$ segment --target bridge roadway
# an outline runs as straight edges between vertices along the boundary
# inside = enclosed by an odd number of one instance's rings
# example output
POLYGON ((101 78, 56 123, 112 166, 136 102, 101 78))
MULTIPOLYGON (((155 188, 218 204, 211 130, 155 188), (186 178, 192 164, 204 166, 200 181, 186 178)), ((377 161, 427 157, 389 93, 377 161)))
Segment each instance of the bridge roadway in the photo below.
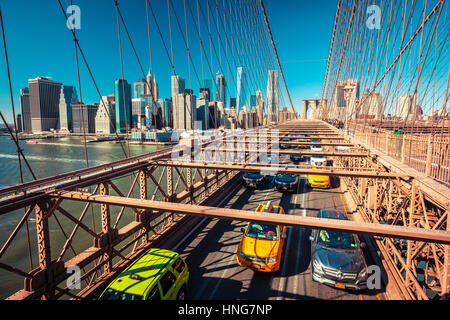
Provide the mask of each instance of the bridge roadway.
MULTIPOLYGON (((194 300, 261 300, 284 299, 294 300, 311 299, 344 300, 376 300, 384 299, 384 294, 379 292, 360 292, 337 289, 313 281, 311 273, 310 230, 288 228, 280 271, 273 273, 260 273, 238 266, 236 259, 236 250, 242 235, 240 229, 246 226, 246 222, 212 219, 204 219, 200 226, 174 248, 185 258, 190 270, 190 282, 188 290, 188 298, 194 300)), ((264 189, 251 190, 244 187, 238 187, 227 199, 225 194, 221 207, 236 209, 255 210, 260 203, 271 201, 276 205, 281 205, 285 210, 287 214, 318 216, 320 209, 346 209, 340 191, 338 178, 332 179, 333 188, 329 189, 310 189, 307 185, 306 175, 302 175, 297 187, 297 193, 281 193, 274 189, 272 182, 268 182, 264 189)), ((368 264, 373 264, 370 255, 365 252, 365 257, 368 264)))

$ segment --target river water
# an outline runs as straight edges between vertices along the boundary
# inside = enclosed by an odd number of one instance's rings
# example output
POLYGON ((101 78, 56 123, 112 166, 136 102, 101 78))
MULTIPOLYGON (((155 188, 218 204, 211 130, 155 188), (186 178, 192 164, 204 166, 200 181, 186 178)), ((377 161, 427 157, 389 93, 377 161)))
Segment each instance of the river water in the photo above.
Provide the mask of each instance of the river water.
MULTIPOLYGON (((20 146, 32 169, 38 179, 86 168, 85 151, 83 139, 66 137, 63 138, 40 140, 38 144, 28 144, 24 141, 20 141, 20 146)), ((2 136, 0 140, 0 188, 2 188, 20 183, 19 169, 15 143, 8 137, 2 136)), ((0 258, 0 262, 8 264, 27 272, 31 269, 28 251, 27 233, 24 225, 4 255, 0 258)), ((49 222, 52 259, 57 259, 61 252, 66 239, 76 225, 57 211, 55 217, 50 217, 49 222), (63 233, 59 224, 63 227, 63 233)), ((123 159, 125 156, 120 144, 105 142, 87 144, 89 167, 95 166, 123 159)), ((0 299, 4 299, 13 293, 23 288, 23 278, 0 268, 0 299)), ((21 209, 0 216, 0 249, 4 244, 23 215, 25 210, 21 209)), ((79 229, 74 239, 73 249, 78 253, 92 245, 92 236, 83 230, 79 229)), ((34 213, 32 213, 28 220, 32 257, 34 269, 38 266, 38 261, 36 243, 36 230, 34 213)), ((96 228, 97 234, 101 228, 99 217, 99 207, 93 205, 93 209, 88 211, 83 221, 89 228, 96 228)), ((164 146, 146 145, 135 145, 129 144, 131 156, 148 153, 164 148, 164 146)), ((62 207, 78 218, 86 204, 63 201, 62 207)), ((132 178, 130 176, 122 178, 115 182, 122 192, 126 195, 132 178)), ((119 228, 133 219, 132 213, 128 208, 124 214, 125 218, 120 220, 119 228)), ((32 181, 32 177, 22 160, 22 165, 25 182, 32 181)), ((120 208, 111 208, 111 224, 113 225, 120 208)), ((73 256, 73 252, 70 248, 65 255, 63 261, 73 256)), ((124 147, 127 152, 128 148, 124 142, 124 147)))

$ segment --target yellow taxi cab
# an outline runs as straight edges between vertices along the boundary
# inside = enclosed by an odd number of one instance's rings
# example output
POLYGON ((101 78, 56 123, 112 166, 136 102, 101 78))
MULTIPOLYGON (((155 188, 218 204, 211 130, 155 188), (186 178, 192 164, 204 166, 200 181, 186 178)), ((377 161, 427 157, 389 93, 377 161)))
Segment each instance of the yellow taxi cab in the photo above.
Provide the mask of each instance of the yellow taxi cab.
MULTIPOLYGON (((312 188, 330 188, 331 186, 330 177, 326 175, 313 174, 309 174, 307 178, 308 182, 308 186, 312 188)), ((324 170, 325 170, 325 168, 314 167, 311 169, 324 170)))
MULTIPOLYGON (((237 249, 237 261, 240 266, 263 272, 274 272, 279 270, 287 228, 282 226, 257 223, 251 222, 246 227, 241 229, 243 236, 237 249)), ((281 214, 285 214, 282 207, 273 205, 270 201, 266 204, 261 204, 257 207, 256 212, 265 212, 281 214)))
POLYGON ((300 144, 296 147, 299 149, 308 149, 309 147, 308 145, 302 144, 302 142, 304 143, 308 143, 312 141, 310 139, 306 139, 302 138, 297 140, 299 143, 300 144))

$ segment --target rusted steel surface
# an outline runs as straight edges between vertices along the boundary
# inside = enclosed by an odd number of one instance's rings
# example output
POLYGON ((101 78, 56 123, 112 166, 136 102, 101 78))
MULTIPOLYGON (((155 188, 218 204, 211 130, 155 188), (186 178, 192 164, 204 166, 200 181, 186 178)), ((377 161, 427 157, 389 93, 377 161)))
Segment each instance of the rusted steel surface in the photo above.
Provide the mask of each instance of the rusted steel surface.
MULTIPOLYGON (((280 149, 272 152, 282 155, 299 155, 312 156, 316 155, 316 156, 339 157, 368 157, 370 153, 364 152, 339 152, 327 151, 329 152, 323 151, 301 151, 280 149)), ((214 152, 227 152, 236 153, 249 152, 254 154, 261 153, 261 149, 235 148, 221 148, 221 146, 214 146, 210 148, 204 148, 201 150, 206 150, 214 152)), ((272 148, 268 148, 268 150, 273 150, 272 148)))
MULTIPOLYGON (((375 235, 380 250, 392 267, 392 272, 410 297, 425 299, 427 289, 437 290, 441 294, 448 293, 449 284, 448 255, 449 249, 448 210, 444 205, 448 199, 419 183, 408 174, 383 166, 380 158, 369 155, 353 156, 358 153, 367 153, 364 148, 347 152, 323 151, 321 155, 326 155, 333 160, 333 166, 316 171, 307 165, 290 165, 263 166, 279 173, 304 174, 319 174, 342 177, 347 180, 351 191, 367 220, 361 224, 350 224, 333 221, 302 219, 297 219, 287 215, 282 222, 279 217, 265 217, 251 212, 231 211, 225 212, 221 209, 200 206, 223 192, 223 188, 240 176, 240 172, 261 171, 262 165, 256 166, 252 163, 259 154, 250 149, 243 151, 243 164, 217 164, 203 153, 201 162, 195 162, 195 141, 182 141, 192 152, 185 161, 180 163, 170 160, 173 148, 102 166, 77 171, 71 180, 71 173, 1 190, 0 213, 23 206, 30 206, 0 249, 0 258, 12 248, 10 244, 30 217, 35 217, 38 245, 34 250, 39 253, 39 265, 29 270, 0 261, 0 268, 25 278, 25 288, 10 296, 10 299, 51 299, 66 296, 73 298, 83 298, 95 296, 99 289, 133 258, 138 256, 148 247, 161 244, 181 222, 192 216, 204 216, 247 221, 261 221, 307 228, 323 228, 375 235), (49 233, 48 220, 56 218, 61 214, 75 226, 72 232, 67 234, 61 229, 65 239, 61 245, 61 254, 55 244, 49 245, 53 232, 49 233), (74 264, 82 268, 83 289, 75 295, 63 283, 68 277, 66 269, 74 264), (81 232, 86 233, 92 243, 75 252, 72 245, 75 240, 74 235, 81 232), (425 283, 417 277, 417 266, 423 258, 428 259, 425 283), (86 206, 76 215, 60 205, 84 202, 86 206), (89 210, 97 210, 100 214, 93 215, 101 229, 97 230, 88 223, 86 217, 89 210), (127 175, 132 175, 125 190, 116 181, 127 175), (76 188, 92 187, 96 189, 87 195, 76 188), (119 228, 119 224, 124 218, 132 219, 119 228), (119 209, 116 213, 113 221, 111 211, 119 209), (51 254, 59 258, 55 260, 50 259, 51 254), (71 250, 74 256, 68 257, 71 250)), ((309 122, 293 121, 273 128, 284 134, 310 132, 336 136, 342 133, 319 121, 309 122)), ((226 135, 217 138, 201 140, 200 150, 216 152, 227 150, 216 146, 226 139, 226 135)), ((298 154, 289 150, 283 150, 278 154, 298 154)), ((299 154, 312 155, 316 153, 306 151, 299 154)), ((264 130, 258 130, 258 134, 265 135, 264 130)))
MULTIPOLYGON (((274 165, 266 168, 266 170, 273 170, 278 173, 295 174, 297 175, 302 174, 318 174, 332 176, 344 176, 369 177, 383 179, 391 179, 404 178, 408 180, 409 176, 405 174, 389 173, 383 173, 376 171, 369 171, 365 172, 361 171, 333 170, 307 169, 297 168, 293 165, 288 165, 274 165)), ((199 168, 233 170, 243 172, 251 172, 260 171, 262 167, 253 165, 227 164, 222 164, 194 163, 196 162, 188 163, 182 163, 171 161, 155 161, 151 163, 155 165, 172 167, 199 168)))
POLYGON ((76 192, 60 192, 53 196, 68 199, 113 205, 156 210, 160 210, 185 214, 199 215, 214 218, 219 218, 235 220, 259 222, 278 225, 283 225, 295 227, 304 227, 314 229, 324 229, 341 231, 378 236, 391 237, 396 237, 433 243, 450 244, 450 232, 397 226, 393 225, 385 225, 369 223, 358 223, 358 222, 289 215, 283 215, 221 208, 201 206, 196 206, 185 204, 156 201, 91 194, 76 192))

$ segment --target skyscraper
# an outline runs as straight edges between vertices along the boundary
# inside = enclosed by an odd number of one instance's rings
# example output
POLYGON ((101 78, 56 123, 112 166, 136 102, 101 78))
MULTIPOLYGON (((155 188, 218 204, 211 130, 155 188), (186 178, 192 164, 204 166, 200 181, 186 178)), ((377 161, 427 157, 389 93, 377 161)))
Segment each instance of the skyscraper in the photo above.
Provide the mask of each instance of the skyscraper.
POLYGON ((175 75, 174 74, 171 78, 171 91, 172 95, 170 96, 174 97, 178 94, 184 93, 185 91, 185 80, 179 76, 175 75))
POLYGON ((132 101, 132 125, 131 123, 132 128, 138 128, 139 116, 144 116, 145 114, 146 100, 142 98, 133 98, 132 101))
POLYGON ((245 107, 247 102, 246 99, 247 99, 246 94, 246 76, 245 72, 244 67, 241 66, 237 68, 237 96, 236 101, 237 113, 238 115, 244 105, 245 107))
POLYGON ((213 81, 209 79, 205 79, 207 80, 203 80, 203 88, 205 88, 209 90, 209 100, 213 100, 215 97, 213 96, 214 90, 213 81))
POLYGON ((16 119, 17 128, 17 132, 19 133, 23 131, 22 126, 22 116, 21 114, 17 114, 16 118, 17 120, 16 119))
POLYGON ((98 109, 98 104, 91 105, 81 104, 73 104, 72 107, 73 131, 75 133, 96 133, 95 124, 95 120, 98 109))
POLYGON ((371 119, 381 120, 383 113, 383 98, 380 94, 375 92, 371 94, 368 92, 366 92, 361 95, 360 101, 364 100, 363 104, 359 108, 357 114, 358 118, 371 119))
POLYGON ((20 90, 20 103, 22 119, 22 128, 23 132, 27 132, 28 133, 32 131, 31 123, 31 119, 30 102, 29 90, 28 88, 24 88, 20 90))
POLYGON ((187 92, 178 94, 173 97, 173 128, 180 130, 190 130, 194 129, 194 122, 197 118, 196 109, 196 97, 188 91, 187 92))
POLYGON ((256 121, 258 125, 263 125, 264 123, 264 119, 265 113, 264 108, 263 93, 259 90, 258 90, 255 97, 256 99, 256 111, 257 117, 256 121))
POLYGON ((255 107, 257 104, 256 99, 256 95, 250 95, 250 107, 255 107))
POLYGON ((225 77, 223 74, 217 73, 216 75, 217 89, 218 87, 217 101, 219 101, 223 102, 224 108, 226 108, 226 84, 225 77))
POLYGON ((159 88, 158 84, 157 84, 154 76, 151 71, 150 69, 147 75, 147 81, 145 94, 149 94, 153 96, 153 100, 156 102, 159 98, 159 88))
MULTIPOLYGON (((279 107, 279 89, 278 74, 278 70, 269 70, 268 76, 267 91, 267 113, 272 117, 274 116, 272 115, 278 115, 279 107)), ((271 119, 271 122, 275 120, 271 119)))
POLYGON ((77 96, 76 89, 74 86, 63 86, 61 89, 60 99, 59 106, 59 124, 58 128, 62 131, 73 131, 72 124, 72 117, 71 106, 79 103, 77 96))
POLYGON ((96 133, 101 134, 111 134, 115 132, 114 128, 116 124, 115 113, 116 112, 115 107, 115 98, 114 94, 109 96, 104 96, 101 101, 99 105, 95 119, 95 127, 96 133), (111 117, 111 122, 110 120, 111 117))
POLYGON ((337 107, 334 115, 331 115, 335 118, 343 119, 347 116, 355 117, 356 113, 356 105, 359 98, 359 89, 360 83, 355 79, 349 79, 341 81, 337 83, 334 95, 334 102, 337 107))
POLYGON ((414 114, 414 110, 416 107, 416 95, 413 95, 407 94, 398 98, 398 108, 397 115, 400 119, 405 120, 413 120, 414 114))
POLYGON ((116 117, 116 129, 117 133, 126 133, 131 126, 132 122, 131 94, 131 85, 125 80, 119 79, 115 81, 115 95, 116 117))
POLYGON ((186 93, 185 96, 185 109, 186 117, 185 115, 186 120, 185 129, 188 130, 193 130, 194 128, 195 121, 197 120, 196 109, 196 96, 191 93, 186 93))
POLYGON ((201 122, 202 124, 201 129, 206 131, 209 127, 209 110, 208 106, 209 102, 209 90, 206 88, 201 88, 200 91, 199 97, 197 98, 196 103, 197 112, 197 116, 196 120, 201 122))
POLYGON ((230 106, 228 107, 232 108, 236 108, 237 104, 237 99, 235 98, 230 98, 230 106))
POLYGON ((145 79, 138 79, 133 85, 133 98, 140 98, 142 94, 143 95, 147 93, 145 79))
POLYGON ((49 131, 52 129, 56 129, 58 125, 60 96, 62 83, 53 81, 48 78, 39 77, 35 79, 29 79, 30 107, 32 132, 40 132, 49 131))

